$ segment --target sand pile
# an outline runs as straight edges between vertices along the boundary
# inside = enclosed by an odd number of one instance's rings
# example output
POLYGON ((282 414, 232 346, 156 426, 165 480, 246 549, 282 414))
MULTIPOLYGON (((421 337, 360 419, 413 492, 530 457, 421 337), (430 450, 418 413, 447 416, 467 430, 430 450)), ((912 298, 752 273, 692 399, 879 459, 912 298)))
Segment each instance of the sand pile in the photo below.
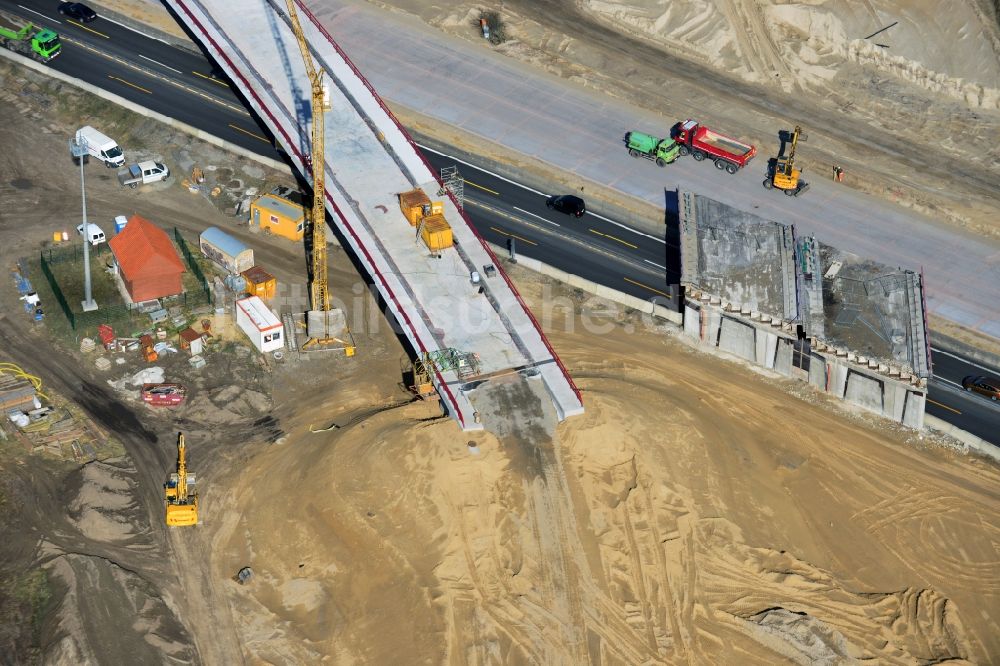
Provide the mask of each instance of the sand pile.
POLYGON ((586 1, 586 9, 628 31, 637 32, 711 66, 759 83, 772 81, 790 90, 800 85, 820 91, 849 60, 965 102, 973 108, 1000 109, 1000 42, 995 17, 987 15, 974 0, 949 3, 946 11, 934 0, 901 3, 887 0, 859 3, 710 2, 706 0, 664 3, 657 0, 631 0, 624 2, 586 1), (892 27, 866 40, 869 35, 894 23, 892 27))

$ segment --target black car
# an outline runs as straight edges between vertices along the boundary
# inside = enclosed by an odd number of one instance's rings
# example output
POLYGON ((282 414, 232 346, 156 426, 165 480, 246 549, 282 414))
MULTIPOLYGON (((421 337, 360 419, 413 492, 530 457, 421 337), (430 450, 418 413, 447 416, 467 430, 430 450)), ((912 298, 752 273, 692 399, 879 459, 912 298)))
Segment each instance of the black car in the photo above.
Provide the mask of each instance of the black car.
POLYGON ((1000 381, 990 380, 981 376, 967 376, 962 381, 962 386, 966 391, 978 393, 995 401, 1000 400, 1000 381))
POLYGON ((545 203, 550 208, 565 214, 572 215, 578 218, 583 216, 586 211, 585 203, 582 198, 572 195, 561 195, 549 197, 545 203))
POLYGON ((97 18, 96 12, 86 5, 81 3, 66 2, 61 4, 58 11, 65 16, 85 23, 93 21, 97 18))

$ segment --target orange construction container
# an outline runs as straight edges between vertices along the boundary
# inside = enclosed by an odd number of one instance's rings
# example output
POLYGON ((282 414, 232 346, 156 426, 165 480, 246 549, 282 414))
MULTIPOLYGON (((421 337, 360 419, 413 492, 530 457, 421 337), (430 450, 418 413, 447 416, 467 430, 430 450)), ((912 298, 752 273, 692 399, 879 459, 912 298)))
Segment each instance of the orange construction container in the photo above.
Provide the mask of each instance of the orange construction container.
POLYGON ((413 190, 399 194, 399 202, 401 211, 411 225, 415 227, 419 222, 430 210, 431 203, 429 198, 422 189, 417 188, 413 190))
POLYGON ((439 252, 444 249, 452 247, 453 243, 452 229, 442 214, 428 216, 423 219, 421 231, 421 238, 431 252, 439 252))
POLYGON ((409 222, 411 226, 416 227, 425 216, 443 214, 443 202, 431 202, 425 192, 418 188, 413 190, 399 194, 400 209, 409 222))
POLYGON ((255 266, 241 273, 246 282, 245 292, 251 296, 256 296, 264 300, 271 300, 275 296, 276 290, 276 278, 259 266, 255 266))

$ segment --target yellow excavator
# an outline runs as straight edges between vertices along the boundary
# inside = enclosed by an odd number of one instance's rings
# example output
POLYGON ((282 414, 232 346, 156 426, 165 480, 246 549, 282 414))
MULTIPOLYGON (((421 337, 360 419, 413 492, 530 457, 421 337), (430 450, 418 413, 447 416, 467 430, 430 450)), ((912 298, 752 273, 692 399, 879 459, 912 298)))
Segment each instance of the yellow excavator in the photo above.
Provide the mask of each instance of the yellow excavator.
POLYGON ((184 435, 179 432, 177 447, 178 451, 177 472, 171 473, 168 481, 164 484, 166 505, 165 521, 168 526, 189 526, 198 524, 198 501, 194 473, 188 474, 186 466, 186 451, 184 435))
POLYGON ((809 184, 801 180, 801 170, 794 167, 794 160, 798 142, 806 141, 807 137, 802 131, 800 126, 796 126, 790 134, 790 149, 788 155, 785 155, 786 139, 789 134, 786 130, 782 132, 781 147, 778 156, 768 160, 767 178, 763 182, 764 189, 777 189, 783 191, 786 196, 797 196, 809 189, 809 184))

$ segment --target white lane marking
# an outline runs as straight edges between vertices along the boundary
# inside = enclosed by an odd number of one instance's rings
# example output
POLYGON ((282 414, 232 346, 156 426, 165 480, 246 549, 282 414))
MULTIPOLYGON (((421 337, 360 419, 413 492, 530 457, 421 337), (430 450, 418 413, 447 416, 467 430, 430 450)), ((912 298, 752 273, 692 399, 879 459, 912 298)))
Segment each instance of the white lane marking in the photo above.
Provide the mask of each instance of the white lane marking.
POLYGON ((524 190, 543 196, 547 196, 545 193, 538 191, 483 168, 447 154, 441 152, 420 144, 415 144, 420 148, 436 154, 456 161, 508 183, 516 186, 524 190))
MULTIPOLYGON (((945 355, 960 361, 989 373, 995 374, 996 370, 979 364, 962 357, 956 355, 943 350, 931 347, 932 353, 945 355)), ((934 378, 938 378, 936 374, 934 378)))
MULTIPOLYGON (((430 148, 418 143, 416 145, 422 149, 453 160, 466 165, 479 171, 490 175, 498 179, 525 190, 547 198, 549 195, 502 176, 494 172, 488 170, 455 157, 430 148)), ((633 233, 647 237, 666 245, 666 241, 655 236, 640 231, 600 215, 588 211, 588 214, 615 225, 633 233)))
POLYGON ((172 67, 166 65, 158 61, 148 57, 141 54, 136 54, 140 57, 148 61, 170 70, 178 74, 183 75, 183 72, 172 67))
POLYGON ((116 24, 125 29, 149 39, 153 39, 176 49, 177 47, 164 39, 141 31, 134 27, 113 19, 101 16, 101 20, 116 24))
POLYGON ((522 213, 533 217, 548 224, 558 227, 562 226, 557 223, 535 214, 522 209, 518 207, 514 206, 513 208, 518 211, 522 213))
POLYGON ((610 223, 635 234, 643 236, 659 242, 666 245, 666 240, 658 237, 651 235, 610 219, 598 214, 588 211, 588 214, 592 216, 610 223))
POLYGON ((647 259, 642 260, 647 263, 657 267, 663 270, 666 270, 666 266, 660 265, 647 259))
POLYGON ((934 376, 934 380, 946 383, 956 387, 964 391, 964 387, 959 383, 938 376, 934 376))
POLYGON ((35 14, 50 21, 54 21, 61 24, 63 22, 59 19, 50 17, 42 13, 19 4, 17 6, 24 10, 35 14))

